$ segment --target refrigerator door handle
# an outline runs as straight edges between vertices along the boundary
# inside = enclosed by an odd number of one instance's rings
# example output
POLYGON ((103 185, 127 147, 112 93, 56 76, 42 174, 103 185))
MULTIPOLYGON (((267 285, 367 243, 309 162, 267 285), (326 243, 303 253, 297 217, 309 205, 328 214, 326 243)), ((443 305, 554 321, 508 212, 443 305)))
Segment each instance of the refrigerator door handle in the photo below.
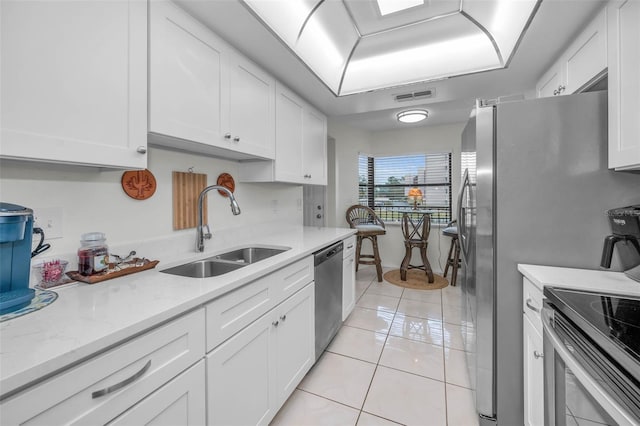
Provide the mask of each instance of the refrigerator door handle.
POLYGON ((469 173, 468 169, 465 169, 464 173, 461 187, 458 196, 458 232, 460 241, 461 251, 464 259, 466 260, 468 256, 467 249, 467 244, 466 242, 468 238, 467 232, 466 221, 466 213, 464 208, 462 204, 464 197, 465 193, 469 186, 469 173))

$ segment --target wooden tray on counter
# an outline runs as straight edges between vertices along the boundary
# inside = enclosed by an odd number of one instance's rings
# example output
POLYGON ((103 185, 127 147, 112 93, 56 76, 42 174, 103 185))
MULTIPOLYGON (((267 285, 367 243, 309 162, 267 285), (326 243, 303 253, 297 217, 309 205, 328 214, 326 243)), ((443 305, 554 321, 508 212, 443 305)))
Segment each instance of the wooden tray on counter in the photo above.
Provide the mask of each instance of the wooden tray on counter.
POLYGON ((130 266, 123 269, 115 270, 111 270, 99 274, 88 276, 81 275, 78 271, 70 271, 66 273, 68 277, 76 281, 80 281, 89 284, 93 284, 119 277, 135 273, 154 268, 160 262, 157 260, 151 261, 147 259, 142 259, 136 258, 124 264, 134 265, 138 262, 142 261, 142 266, 130 266))

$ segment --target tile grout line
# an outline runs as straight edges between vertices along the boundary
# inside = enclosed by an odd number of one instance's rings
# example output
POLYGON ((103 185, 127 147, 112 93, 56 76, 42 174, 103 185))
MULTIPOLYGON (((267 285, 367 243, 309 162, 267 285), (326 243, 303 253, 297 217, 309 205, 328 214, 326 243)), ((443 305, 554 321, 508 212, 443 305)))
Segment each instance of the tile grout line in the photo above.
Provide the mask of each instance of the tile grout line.
MULTIPOLYGON (((387 340, 388 340, 391 327, 390 327, 386 335, 385 340, 382 346, 382 349, 379 356, 375 366, 373 374, 363 400, 358 417, 356 421, 356 425, 359 420, 362 413, 374 379, 379 366, 379 363, 385 348, 387 340)), ((393 323, 394 320, 397 313, 397 309, 400 302, 401 297, 398 301, 398 305, 396 305, 396 311, 392 314, 394 315, 391 321, 393 323)), ((403 289, 400 296, 404 293, 404 289, 403 289)), ((393 421, 397 424, 398 422, 393 421)))

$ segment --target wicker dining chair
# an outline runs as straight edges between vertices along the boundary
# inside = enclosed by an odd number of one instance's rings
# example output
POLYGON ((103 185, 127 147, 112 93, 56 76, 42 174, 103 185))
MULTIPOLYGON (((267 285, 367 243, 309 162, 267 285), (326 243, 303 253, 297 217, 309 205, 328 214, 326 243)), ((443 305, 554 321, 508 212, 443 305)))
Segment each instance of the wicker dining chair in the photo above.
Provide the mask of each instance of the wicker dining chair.
POLYGON ((356 272, 359 264, 368 265, 375 265, 376 269, 378 282, 382 282, 382 271, 381 260, 378 247, 377 236, 386 234, 385 224, 376 214, 371 208, 363 205, 353 205, 347 209, 346 215, 346 219, 350 227, 357 230, 356 237, 357 237, 356 252, 356 272), (373 254, 362 254, 362 241, 366 239, 372 242, 373 254))
POLYGON ((431 223, 430 215, 426 213, 420 214, 418 218, 414 219, 411 214, 403 213, 401 221, 401 226, 404 239, 405 251, 405 255, 401 264, 400 273, 402 281, 406 281, 408 269, 420 269, 425 271, 429 283, 434 283, 434 275, 430 264, 427 257, 428 238, 430 233, 431 223), (422 265, 411 265, 412 249, 418 247, 422 261, 422 265))

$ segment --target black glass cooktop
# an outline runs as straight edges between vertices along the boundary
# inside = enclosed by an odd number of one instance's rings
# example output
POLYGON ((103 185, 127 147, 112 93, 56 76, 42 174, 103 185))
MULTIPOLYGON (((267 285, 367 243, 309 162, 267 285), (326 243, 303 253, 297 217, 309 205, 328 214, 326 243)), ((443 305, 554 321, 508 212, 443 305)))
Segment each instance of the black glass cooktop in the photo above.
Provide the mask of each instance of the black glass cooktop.
POLYGON ((640 380, 640 297, 598 293, 576 290, 553 288, 545 288, 544 294, 555 307, 579 327, 583 333, 590 338, 614 360, 640 380))

